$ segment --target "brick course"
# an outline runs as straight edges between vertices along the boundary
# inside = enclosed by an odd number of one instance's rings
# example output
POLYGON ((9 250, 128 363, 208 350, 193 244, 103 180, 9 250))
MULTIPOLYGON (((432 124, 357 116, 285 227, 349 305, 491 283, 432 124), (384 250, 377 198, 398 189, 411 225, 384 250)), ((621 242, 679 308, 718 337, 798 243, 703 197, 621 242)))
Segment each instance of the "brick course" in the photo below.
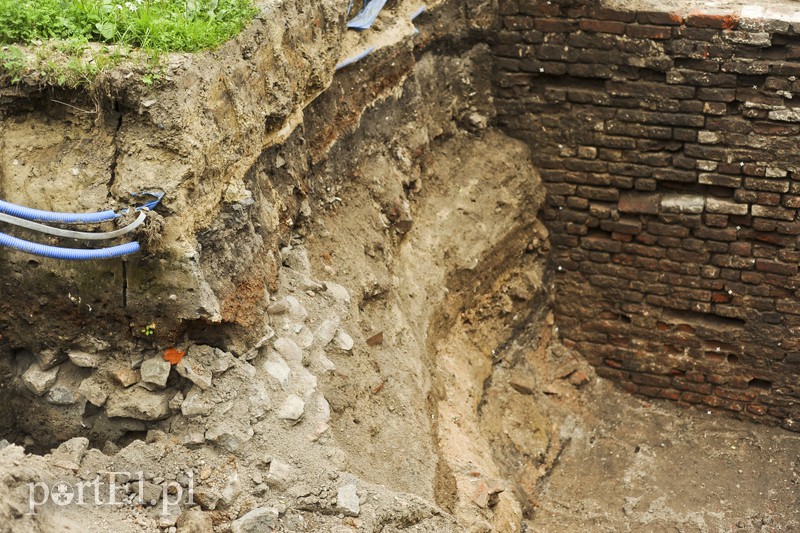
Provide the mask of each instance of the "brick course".
POLYGON ((796 430, 800 416, 800 340, 800 282, 798 249, 800 192, 800 110, 792 98, 800 89, 800 26, 773 21, 740 20, 736 13, 679 15, 665 12, 608 10, 573 1, 501 1, 502 30, 495 42, 498 121, 508 132, 530 142, 548 190, 548 201, 542 215, 551 230, 556 284, 556 311, 564 343, 579 350, 602 376, 635 393, 695 405, 796 430))

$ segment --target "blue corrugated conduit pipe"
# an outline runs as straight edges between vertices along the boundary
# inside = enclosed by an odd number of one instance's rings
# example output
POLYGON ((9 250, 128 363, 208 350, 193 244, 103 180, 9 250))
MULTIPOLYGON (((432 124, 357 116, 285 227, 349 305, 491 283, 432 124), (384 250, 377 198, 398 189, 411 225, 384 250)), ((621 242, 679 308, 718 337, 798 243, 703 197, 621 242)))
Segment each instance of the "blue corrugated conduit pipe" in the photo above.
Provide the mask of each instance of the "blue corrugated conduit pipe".
MULTIPOLYGON (((155 208, 163 197, 163 193, 148 192, 135 194, 132 196, 149 196, 155 198, 132 210, 140 213, 134 222, 115 231, 93 233, 54 228, 38 222, 45 222, 67 224, 89 224, 113 220, 131 212, 131 207, 117 212, 110 210, 92 213, 68 213, 37 210, 0 200, 0 221, 27 229, 61 237, 83 240, 104 240, 116 238, 131 232, 141 225, 146 217, 146 212, 155 208)), ((23 252, 39 256, 65 260, 83 260, 108 259, 132 254, 140 250, 138 241, 115 246, 97 249, 89 249, 67 248, 45 245, 25 240, 0 232, 0 245, 23 252)))
POLYGON ((56 259, 69 260, 85 260, 108 259, 133 254, 140 250, 140 246, 138 242, 132 242, 121 245, 106 248, 94 249, 85 249, 67 248, 44 245, 20 239, 0 232, 0 246, 8 247, 29 254, 56 259))

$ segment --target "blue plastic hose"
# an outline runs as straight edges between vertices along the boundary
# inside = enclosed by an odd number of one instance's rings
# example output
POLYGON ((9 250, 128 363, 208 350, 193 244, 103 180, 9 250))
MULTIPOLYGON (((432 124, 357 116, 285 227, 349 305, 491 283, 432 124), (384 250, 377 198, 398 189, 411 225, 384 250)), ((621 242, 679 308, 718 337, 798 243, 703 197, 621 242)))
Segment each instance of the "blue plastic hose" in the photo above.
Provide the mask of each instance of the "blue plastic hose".
MULTIPOLYGON (((39 210, 0 200, 0 212, 5 214, 32 221, 66 224, 93 224, 113 220, 129 212, 130 208, 125 209, 118 213, 112 210, 90 213, 68 213, 39 210)), ((142 206, 134 208, 138 212, 146 209, 153 210, 160 202, 164 196, 163 192, 149 192, 131 193, 135 197, 153 196, 154 200, 146 202, 142 206)))
POLYGON ((117 219, 120 215, 111 210, 92 213, 68 213, 47 211, 29 208, 1 200, 0 201, 0 213, 3 213, 25 219, 41 222, 50 222, 68 224, 82 224, 97 223, 117 219))
POLYGON ((349 29, 362 30, 366 30, 370 28, 388 0, 370 0, 355 17, 346 24, 349 29))
POLYGON ((374 47, 370 47, 362 52, 352 57, 346 59, 342 61, 335 66, 335 71, 339 70, 357 62, 364 58, 368 55, 373 51, 374 51, 374 47))
POLYGON ((26 253, 34 255, 56 259, 67 260, 85 260, 108 259, 132 254, 138 252, 140 248, 139 242, 132 242, 107 248, 93 249, 86 249, 64 248, 44 245, 20 239, 4 233, 0 232, 0 246, 5 246, 26 253))

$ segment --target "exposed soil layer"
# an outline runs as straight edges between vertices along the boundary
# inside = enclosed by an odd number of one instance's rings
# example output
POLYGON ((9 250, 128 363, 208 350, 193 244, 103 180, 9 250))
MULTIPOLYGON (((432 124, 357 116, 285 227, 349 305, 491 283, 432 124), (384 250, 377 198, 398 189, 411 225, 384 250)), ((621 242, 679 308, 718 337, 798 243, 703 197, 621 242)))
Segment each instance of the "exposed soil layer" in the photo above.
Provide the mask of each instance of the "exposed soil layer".
MULTIPOLYGON (((559 269, 550 247, 565 245, 543 222, 556 208, 534 163, 542 148, 530 133, 523 143, 495 127, 496 54, 489 45, 500 28, 496 3, 482 0, 434 2, 412 25, 413 1, 390 2, 372 32, 345 33, 345 0, 313 5, 286 0, 263 3, 264 12, 239 38, 209 54, 171 57, 166 84, 154 92, 113 71, 94 95, 54 94, 29 87, 0 92, 0 190, 4 197, 45 208, 89 210, 98 205, 123 206, 131 192, 156 188, 168 193, 142 238, 143 255, 84 268, 0 250, 0 463, 0 532, 97 531, 187 533, 313 532, 722 531, 786 531, 799 528, 800 437, 786 431, 643 402, 609 387, 559 327, 559 269), (334 75, 334 64, 372 47, 372 54, 334 75), (117 504, 109 503, 112 472, 117 504)), ((573 307, 596 303, 570 300, 573 307)))

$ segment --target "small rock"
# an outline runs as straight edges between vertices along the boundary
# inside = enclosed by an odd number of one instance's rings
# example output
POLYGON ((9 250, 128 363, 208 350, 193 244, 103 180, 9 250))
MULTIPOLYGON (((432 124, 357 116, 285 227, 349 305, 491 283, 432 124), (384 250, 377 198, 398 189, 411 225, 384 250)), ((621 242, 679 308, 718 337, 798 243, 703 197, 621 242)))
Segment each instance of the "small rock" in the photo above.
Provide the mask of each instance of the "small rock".
POLYGON ((384 335, 382 331, 373 335, 366 340, 367 346, 374 347, 382 344, 384 340, 384 335))
POLYGON ((347 516, 356 517, 360 514, 360 502, 355 483, 349 483, 337 489, 336 510, 347 516))
POLYGON ((289 304, 285 299, 281 299, 271 304, 267 308, 267 313, 270 315, 276 315, 286 313, 289 309, 289 304))
POLYGON ((272 459, 267 476, 266 482, 271 488, 279 490, 285 490, 291 480, 291 467, 289 464, 277 459, 272 459))
POLYGON ((106 405, 106 411, 109 418, 120 417, 148 421, 154 421, 166 418, 171 414, 169 403, 170 396, 166 394, 148 391, 138 387, 117 392, 109 398, 106 405))
POLYGON ((147 481, 143 481, 141 487, 135 487, 139 491, 137 497, 141 497, 140 503, 146 505, 156 505, 162 496, 163 490, 160 485, 147 481))
POLYGON ((76 398, 74 392, 71 388, 60 386, 55 386, 48 391, 46 398, 48 402, 57 405, 70 405, 76 402, 76 398))
POLYGON ((287 296, 285 299, 289 307, 289 312, 292 317, 296 320, 303 321, 308 317, 308 312, 302 304, 293 296, 287 296))
POLYGON ((338 315, 334 315, 334 316, 323 321, 316 331, 315 336, 322 347, 327 346, 333 339, 339 327, 340 319, 338 315))
POLYGON ((111 372, 111 378, 125 388, 129 387, 140 381, 141 376, 139 371, 131 368, 122 368, 111 372))
POLYGON ((207 416, 211 413, 215 403, 206 395, 204 395, 202 390, 198 387, 192 387, 183 401, 180 405, 181 412, 185 417, 207 416))
POLYGON ((271 507, 260 507, 249 512, 231 523, 231 533, 264 533, 273 531, 278 519, 279 515, 277 510, 271 507))
POLYGON ((175 410, 180 409, 185 398, 184 397, 183 393, 179 391, 171 398, 168 405, 170 409, 175 410))
POLYGON ((206 441, 205 432, 201 429, 192 429, 181 435, 180 440, 181 444, 185 446, 204 445, 206 441))
POLYGON ((485 129, 488 125, 488 118, 480 113, 474 112, 468 115, 468 121, 472 127, 478 129, 485 129))
POLYGON ((67 355, 59 350, 49 349, 45 349, 35 354, 35 356, 42 370, 49 370, 67 359, 67 355))
POLYGON ((230 452, 235 453, 248 441, 252 438, 255 433, 253 429, 247 421, 232 419, 226 419, 205 432, 205 439, 230 452))
POLYGON ((250 416, 256 419, 262 418, 272 407, 271 401, 267 390, 264 384, 260 381, 256 381, 249 384, 248 391, 247 390, 248 396, 249 410, 250 416))
POLYGON ((178 516, 176 512, 171 512, 173 513, 159 514, 158 523, 159 528, 169 528, 174 529, 177 531, 175 527, 171 527, 176 525, 178 516))
MULTIPOLYGON (((233 355, 211 346, 203 345, 193 345, 188 348, 186 356, 199 363, 205 367, 211 370, 213 376, 217 376, 222 374, 230 368, 234 361, 233 355)), ((270 334, 267 339, 273 335, 270 334)))
POLYGON ((274 358, 276 359, 266 361, 263 366, 265 371, 273 378, 284 387, 288 384, 291 373, 290 367, 288 365, 282 358, 274 358))
POLYGON ((326 287, 328 292, 332 295, 334 299, 345 304, 350 304, 350 297, 349 293, 346 288, 338 284, 331 282, 325 282, 326 287))
POLYGON ((140 371, 142 381, 163 388, 165 387, 171 370, 171 364, 167 361, 160 357, 156 357, 144 361, 141 366, 140 371))
POLYGON ((581 387, 589 382, 589 378, 585 373, 580 370, 577 370, 569 376, 569 381, 573 386, 577 387, 581 387))
POLYGON ((336 347, 342 350, 346 351, 350 351, 354 346, 354 342, 351 336, 342 330, 340 329, 337 333, 334 339, 334 343, 336 347))
POLYGON ((298 345, 293 340, 283 337, 276 339, 273 345, 274 349, 287 361, 292 362, 301 362, 303 357, 302 351, 298 345))
POLYGON ((278 417, 281 419, 293 421, 298 421, 303 415, 305 406, 305 402, 299 397, 295 395, 289 395, 286 399, 278 411, 278 417))
POLYGON ((521 374, 513 376, 510 380, 510 384, 513 389, 522 394, 533 394, 537 389, 537 380, 532 376, 521 374))
POLYGON ((330 418, 330 406, 328 401, 321 395, 316 396, 316 414, 314 418, 314 423, 315 439, 319 437, 328 430, 330 418))
POLYGON ((211 520, 211 515, 195 508, 193 509, 188 509, 180 515, 175 523, 178 527, 179 533, 214 533, 214 524, 211 520))
POLYGON ((203 390, 210 388, 212 383, 212 374, 211 370, 198 361, 187 355, 175 366, 178 373, 183 377, 191 381, 203 390))
POLYGON ((207 487, 198 487, 194 493, 194 499, 202 508, 202 509, 211 511, 215 510, 219 499, 219 495, 217 491, 207 487))
POLYGON ((80 464, 89 446, 89 442, 87 438, 81 437, 76 437, 64 442, 60 445, 51 454, 51 462, 56 466, 71 470, 76 471, 80 468, 80 464))
POLYGON ((71 362, 77 366, 84 368, 98 368, 102 360, 99 355, 81 351, 68 352, 68 356, 71 362))
POLYGON ((242 485, 238 473, 234 471, 229 477, 225 487, 220 491, 220 499, 226 507, 231 505, 237 496, 241 495, 242 489, 242 485))
POLYGON ((42 396, 46 392, 53 386, 57 379, 59 367, 43 370, 38 364, 34 363, 24 373, 21 378, 26 387, 34 394, 38 396, 42 396))

